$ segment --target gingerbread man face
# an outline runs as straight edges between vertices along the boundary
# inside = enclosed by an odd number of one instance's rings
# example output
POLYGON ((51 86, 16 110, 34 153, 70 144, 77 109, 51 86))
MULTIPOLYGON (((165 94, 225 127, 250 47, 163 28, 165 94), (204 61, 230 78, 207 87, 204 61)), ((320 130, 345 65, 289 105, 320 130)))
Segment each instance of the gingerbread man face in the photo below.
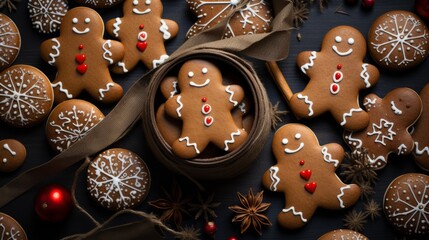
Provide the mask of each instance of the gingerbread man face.
POLYGON ((123 45, 119 42, 110 40, 106 40, 102 38, 104 31, 104 24, 99 14, 95 11, 86 7, 77 7, 67 12, 61 25, 60 36, 56 38, 49 39, 42 43, 40 48, 42 58, 51 65, 56 67, 58 72, 52 84, 54 89, 55 101, 58 103, 70 99, 75 98, 84 90, 97 100, 108 103, 117 101, 122 97, 123 91, 121 86, 113 82, 109 72, 108 66, 117 62, 123 57, 124 51, 123 45))
POLYGON ((160 0, 125 0, 123 7, 123 17, 109 20, 106 25, 107 32, 114 37, 119 39, 123 44, 125 48, 125 57, 113 67, 112 71, 116 73, 125 73, 132 70, 141 60, 147 68, 151 69, 156 67, 163 63, 168 57, 164 44, 164 41, 168 40, 176 36, 178 31, 178 26, 176 22, 166 19, 162 19, 163 6, 160 0))
POLYGON ((427 84, 420 93, 420 97, 422 101, 423 107, 422 113, 417 123, 415 124, 413 133, 412 134, 415 144, 414 153, 414 157, 417 164, 424 170, 429 171, 429 139, 427 135, 429 131, 429 84, 427 84))
POLYGON ((193 158, 199 155, 207 146, 210 143, 227 152, 237 149, 247 139, 247 132, 243 129, 238 127, 232 115, 231 110, 239 104, 244 99, 244 91, 239 85, 232 85, 224 86, 222 83, 222 76, 220 70, 213 64, 207 61, 201 60, 189 60, 183 64, 179 71, 177 80, 180 93, 169 98, 165 104, 165 113, 171 117, 182 120, 182 129, 180 137, 172 145, 173 152, 179 157, 184 158, 193 158))
POLYGON ((262 181, 263 185, 272 191, 283 192, 285 196, 285 207, 278 215, 279 224, 283 227, 290 229, 295 229, 304 226, 310 219, 318 207, 329 209, 339 209, 346 208, 354 204, 358 199, 360 195, 360 188, 354 184, 344 184, 335 173, 344 158, 344 149, 338 144, 333 143, 320 146, 318 140, 312 131, 304 125, 294 123, 285 125, 275 132, 272 144, 272 150, 278 163, 265 172, 262 181))
MULTIPOLYGON (((97 37, 103 34, 104 30, 102 18, 97 14, 92 13, 94 12, 88 11, 83 12, 81 11, 72 11, 65 15, 63 21, 67 23, 62 25, 67 26, 71 25, 71 30, 77 37, 81 37, 83 35, 87 35, 93 37, 97 37)), ((65 28, 60 28, 60 34, 69 34, 70 28, 63 27, 65 28)), ((70 36, 73 37, 73 35, 70 36)))
POLYGON ((405 155, 410 154, 414 146, 414 142, 407 129, 414 124, 420 116, 422 109, 422 104, 419 95, 411 89, 407 88, 399 88, 390 92, 382 99, 374 94, 370 94, 364 98, 364 105, 369 113, 370 119, 369 124, 365 130, 357 132, 345 132, 344 137, 345 141, 353 151, 361 151, 366 148, 370 163, 375 169, 380 169, 385 167, 387 163, 388 155, 393 152, 399 155, 405 155))
POLYGON ((365 39, 359 31, 349 26, 339 26, 329 31, 324 38, 320 52, 313 51, 300 53, 297 58, 297 63, 303 73, 309 76, 310 81, 302 92, 297 93, 293 95, 289 102, 291 109, 298 118, 312 118, 320 115, 326 112, 330 112, 334 118, 343 128, 354 131, 363 129, 367 126, 369 119, 368 115, 358 104, 359 90, 370 87, 378 81, 379 77, 379 71, 373 66, 362 62, 366 52, 366 46, 365 39))

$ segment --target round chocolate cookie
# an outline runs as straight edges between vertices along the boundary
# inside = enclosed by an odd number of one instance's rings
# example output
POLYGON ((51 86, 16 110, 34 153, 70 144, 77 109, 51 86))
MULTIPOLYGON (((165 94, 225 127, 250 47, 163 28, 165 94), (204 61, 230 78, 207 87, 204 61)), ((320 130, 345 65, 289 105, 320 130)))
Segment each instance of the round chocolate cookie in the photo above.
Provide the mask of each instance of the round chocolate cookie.
POLYGON ((21 45, 21 37, 18 29, 14 22, 6 15, 0 13, 0 70, 4 69, 11 65, 15 60, 19 53, 21 45))
POLYGON ((423 174, 413 173, 408 173, 398 177, 392 181, 385 192, 383 206, 385 215, 387 219, 393 226, 397 230, 405 234, 412 235, 427 235, 429 232, 429 223, 427 220, 429 217, 429 176, 423 174))
POLYGON ((38 30, 41 33, 48 34, 53 33, 59 30, 61 22, 62 22, 63 18, 68 10, 68 4, 66 0, 29 0, 28 5, 28 9, 30 18, 34 28, 38 30))
MULTIPOLYGON (((109 8, 114 6, 124 1, 125 0, 74 0, 77 4, 82 5, 93 8, 109 8)), ((150 2, 149 0, 148 2, 150 2)))
POLYGON ((0 172, 11 172, 19 168, 23 163, 26 158, 26 149, 24 145, 20 142, 16 140, 12 139, 5 139, 0 141, 0 172))
POLYGON ((1 120, 15 127, 30 127, 40 122, 48 116, 53 104, 53 90, 50 82, 47 76, 37 68, 27 65, 15 65, 0 73, 0 120, 1 120))
POLYGON ((334 230, 329 232, 318 238, 318 240, 367 240, 368 238, 362 234, 348 229, 337 229, 339 230, 334 230))
POLYGON ((18 222, 10 216, 0 212, 0 239, 3 240, 3 239, 7 240, 11 239, 12 240, 26 240, 27 238, 26 234, 24 230, 18 222))
POLYGON ((407 11, 390 11, 377 18, 369 31, 368 40, 368 45, 369 51, 372 57, 380 66, 390 70, 404 70, 412 68, 422 62, 427 56, 429 48, 428 40, 429 36, 427 27, 423 21, 416 15, 407 11))
POLYGON ((150 173, 148 168, 144 161, 136 154, 126 149, 114 148, 105 151, 98 155, 90 164, 87 171, 87 189, 92 197, 96 201, 102 206, 110 210, 118 210, 132 208, 140 204, 145 199, 149 192, 150 184, 150 173))
POLYGON ((54 108, 48 118, 46 126, 46 136, 52 148, 61 152, 70 147, 74 143, 81 139, 102 120, 105 118, 104 114, 93 104, 84 100, 72 99, 73 100, 68 100, 61 103, 54 108))

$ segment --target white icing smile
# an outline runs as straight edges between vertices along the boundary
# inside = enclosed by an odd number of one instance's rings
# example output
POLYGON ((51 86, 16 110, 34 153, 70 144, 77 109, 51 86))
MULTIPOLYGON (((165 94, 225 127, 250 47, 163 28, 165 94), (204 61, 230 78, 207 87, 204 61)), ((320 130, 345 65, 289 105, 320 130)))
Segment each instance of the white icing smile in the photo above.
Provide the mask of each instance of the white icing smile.
POLYGON ((344 52, 339 51, 337 47, 338 46, 333 45, 332 48, 337 55, 342 56, 346 56, 350 55, 353 51, 354 50, 350 48, 348 51, 344 52))
POLYGON ((86 28, 82 31, 79 30, 75 27, 72 28, 72 29, 74 33, 79 34, 85 34, 89 32, 91 30, 88 28, 86 28))
MULTIPOLYGON (((294 149, 286 148, 284 149, 285 153, 289 154, 293 154, 299 151, 304 147, 304 143, 302 142, 301 142, 298 147, 299 148, 294 149)), ((285 145, 286 145, 290 142, 289 141, 287 138, 283 138, 282 140, 282 144, 285 145)), ((295 135, 295 139, 298 140, 303 136, 299 133, 298 133, 296 134, 295 135)))
MULTIPOLYGON (((74 33, 79 34, 85 34, 89 32, 91 30, 88 27, 81 31, 82 30, 79 30, 75 27, 72 28, 72 29, 74 33)), ((79 21, 79 19, 77 18, 73 18, 72 21, 73 24, 77 24, 79 21)), ((85 24, 89 24, 91 21, 91 19, 89 18, 85 18, 84 21, 85 24)))
POLYGON ((391 108, 393 112, 397 115, 401 115, 402 113, 402 111, 398 108, 396 106, 394 102, 395 101, 391 101, 391 108))
POLYGON ((206 79, 206 81, 204 83, 200 84, 194 83, 196 82, 190 81, 189 84, 190 86, 199 88, 207 86, 210 82, 210 79, 206 79))
POLYGON ((143 11, 138 10, 137 8, 133 8, 133 13, 140 15, 142 15, 147 14, 151 12, 151 9, 149 8, 143 11))

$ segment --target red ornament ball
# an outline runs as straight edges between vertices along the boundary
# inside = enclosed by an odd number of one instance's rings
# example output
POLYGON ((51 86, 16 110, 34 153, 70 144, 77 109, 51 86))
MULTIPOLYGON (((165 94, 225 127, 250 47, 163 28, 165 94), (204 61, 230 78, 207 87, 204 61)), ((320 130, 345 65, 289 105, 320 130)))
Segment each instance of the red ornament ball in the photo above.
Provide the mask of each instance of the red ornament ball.
POLYGON ((212 236, 215 234, 216 230, 216 224, 212 221, 208 221, 210 222, 205 223, 203 230, 205 234, 212 236))
POLYGON ((234 236, 232 236, 227 239, 229 240, 238 240, 238 238, 234 236))
POLYGON ((62 186, 58 185, 48 185, 40 190, 35 200, 35 205, 34 207, 37 214, 43 221, 52 222, 59 222, 64 220, 70 215, 73 204, 70 192, 62 186))
POLYGON ((415 9, 418 15, 425 19, 429 19, 429 0, 416 0, 415 5, 415 9))
POLYGON ((362 6, 365 8, 369 9, 373 7, 375 3, 375 0, 362 0, 362 6))

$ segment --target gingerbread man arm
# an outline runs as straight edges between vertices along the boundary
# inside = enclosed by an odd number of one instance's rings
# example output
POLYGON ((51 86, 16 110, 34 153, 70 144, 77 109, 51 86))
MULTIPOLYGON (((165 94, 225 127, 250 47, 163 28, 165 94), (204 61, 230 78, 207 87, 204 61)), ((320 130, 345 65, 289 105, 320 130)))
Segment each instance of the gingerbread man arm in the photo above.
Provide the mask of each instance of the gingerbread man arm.
POLYGON ((43 60, 49 63, 49 64, 53 66, 57 66, 57 59, 60 55, 61 41, 57 38, 53 38, 45 41, 41 44, 40 49, 40 53, 43 60))
POLYGON ((296 62, 300 69, 304 74, 309 75, 309 73, 311 73, 313 67, 316 59, 317 57, 317 52, 315 51, 306 51, 298 54, 296 62))
POLYGON ((117 41, 109 40, 105 40, 102 46, 103 52, 103 59, 108 62, 108 65, 111 65, 117 62, 123 58, 124 56, 124 48, 123 44, 117 41))
POLYGON ((344 158, 345 154, 344 150, 342 146, 336 143, 328 143, 330 144, 323 145, 321 149, 321 153, 323 157, 323 161, 333 167, 334 171, 339 167, 344 158))
POLYGON ((380 100, 381 102, 381 98, 374 94, 368 94, 364 99, 363 104, 367 112, 371 110, 372 107, 373 109, 380 100))
POLYGON ((117 18, 109 20, 106 24, 106 32, 110 35, 116 37, 114 38, 119 38, 121 31, 120 32, 120 27, 122 23, 122 22, 121 18, 117 17, 117 18))
POLYGON ((225 92, 229 95, 228 100, 234 107, 238 106, 239 102, 240 104, 244 98, 244 92, 242 88, 238 85, 229 85, 225 87, 225 92))
POLYGON ((412 139, 411 135, 407 134, 400 138, 400 140, 398 139, 396 140, 398 148, 393 152, 397 153, 399 155, 406 155, 410 154, 413 150, 415 146, 413 138, 412 139))
MULTIPOLYGON (((165 38, 165 35, 164 38, 166 40, 168 40, 175 37, 178 34, 179 28, 178 24, 175 21, 167 19, 162 19, 161 21, 161 25, 160 29, 161 33, 163 30, 164 22, 166 27, 167 25, 167 30, 169 33, 170 34, 168 38, 165 38)), ((168 37, 168 34, 167 35, 168 37)))
POLYGON ((379 70, 374 66, 363 62, 360 74, 360 76, 366 89, 374 85, 379 79, 379 75, 380 77, 379 70))
POLYGON ((165 110, 166 114, 173 118, 177 119, 181 119, 182 115, 182 113, 181 111, 183 107, 183 104, 181 100, 182 96, 179 94, 180 95, 176 95, 168 99, 165 104, 165 110))
POLYGON ((179 92, 178 87, 178 78, 174 76, 169 76, 165 78, 164 78, 161 83, 160 85, 160 89, 163 96, 167 99, 171 98, 179 92))

